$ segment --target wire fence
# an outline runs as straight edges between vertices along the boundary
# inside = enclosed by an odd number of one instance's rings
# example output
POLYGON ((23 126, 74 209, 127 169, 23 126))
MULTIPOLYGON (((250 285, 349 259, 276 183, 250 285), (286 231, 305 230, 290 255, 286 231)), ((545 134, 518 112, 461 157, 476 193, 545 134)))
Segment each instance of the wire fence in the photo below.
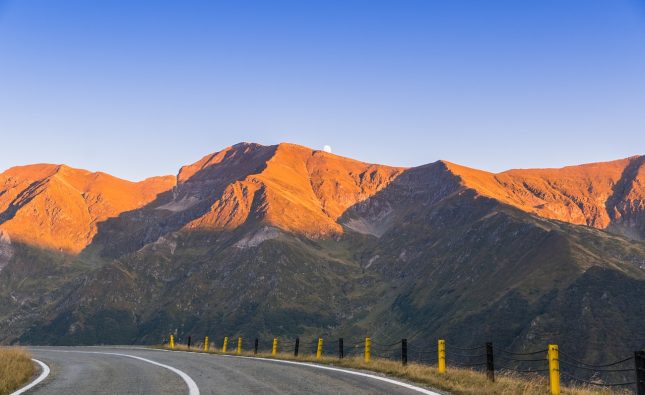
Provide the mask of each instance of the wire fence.
MULTIPOLYGON (((400 361, 405 365, 409 360, 421 364, 436 365, 440 373, 445 373, 446 366, 478 370, 486 373, 490 380, 494 381, 495 372, 511 372, 523 374, 544 375, 548 376, 553 395, 559 392, 560 378, 567 382, 607 388, 620 387, 624 388, 633 387, 636 395, 645 395, 645 351, 636 351, 634 355, 616 360, 599 363, 592 363, 578 359, 566 352, 560 351, 557 345, 549 345, 549 348, 523 352, 494 347, 492 343, 464 347, 439 340, 436 346, 426 347, 408 343, 407 339, 379 342, 370 338, 358 339, 347 339, 297 338, 257 338, 250 342, 242 342, 240 346, 246 351, 252 346, 254 353, 264 352, 269 348, 273 354, 292 351, 294 355, 338 356, 338 358, 353 357, 363 357, 367 363, 371 358, 400 361)), ((230 352, 237 351, 238 337, 229 337, 225 342, 230 352)), ((194 347, 202 347, 206 342, 193 342, 194 347)), ((174 347, 172 335, 169 343, 174 347)), ((191 338, 187 337, 189 349, 191 338)))

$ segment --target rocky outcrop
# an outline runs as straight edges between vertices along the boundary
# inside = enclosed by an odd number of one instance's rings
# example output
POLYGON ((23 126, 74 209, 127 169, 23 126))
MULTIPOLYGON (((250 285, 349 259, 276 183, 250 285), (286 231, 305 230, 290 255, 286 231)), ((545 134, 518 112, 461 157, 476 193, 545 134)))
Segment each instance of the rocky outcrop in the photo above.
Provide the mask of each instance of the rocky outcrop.
POLYGON ((8 233, 0 229, 0 271, 2 271, 8 264, 13 256, 13 250, 11 245, 11 241, 10 237, 8 233))

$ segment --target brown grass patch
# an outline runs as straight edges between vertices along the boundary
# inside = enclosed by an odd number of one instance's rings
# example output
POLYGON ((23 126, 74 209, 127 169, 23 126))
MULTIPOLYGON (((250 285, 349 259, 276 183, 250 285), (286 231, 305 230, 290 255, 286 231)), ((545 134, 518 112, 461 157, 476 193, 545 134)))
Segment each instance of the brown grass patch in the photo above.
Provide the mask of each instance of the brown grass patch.
POLYGON ((17 348, 0 348, 0 395, 4 395, 9 394, 23 385, 34 375, 35 368, 30 355, 25 350, 17 348))
MULTIPOLYGON (((240 355, 318 363, 363 370, 373 371, 400 378, 416 383, 425 385, 459 395, 465 394, 500 395, 545 395, 549 394, 547 377, 543 375, 533 375, 503 372, 496 372, 495 383, 488 381, 484 373, 470 369, 456 368, 448 368, 446 374, 440 374, 434 366, 411 362, 406 366, 402 366, 400 362, 376 358, 366 364, 362 357, 347 357, 341 360, 336 357, 323 356, 319 361, 313 354, 304 354, 294 357, 292 353, 281 352, 272 357, 270 353, 262 352, 255 355, 246 351, 240 355)), ((602 395, 629 394, 629 390, 617 390, 604 387, 588 386, 562 386, 562 394, 573 395, 602 395)), ((199 344, 189 350, 185 345, 177 344, 174 349, 180 351, 205 352, 199 344)), ((219 347, 212 346, 207 353, 221 354, 219 347)), ((235 355, 237 350, 233 346, 226 354, 235 355)), ((170 349, 166 346, 157 346, 157 348, 170 349)))

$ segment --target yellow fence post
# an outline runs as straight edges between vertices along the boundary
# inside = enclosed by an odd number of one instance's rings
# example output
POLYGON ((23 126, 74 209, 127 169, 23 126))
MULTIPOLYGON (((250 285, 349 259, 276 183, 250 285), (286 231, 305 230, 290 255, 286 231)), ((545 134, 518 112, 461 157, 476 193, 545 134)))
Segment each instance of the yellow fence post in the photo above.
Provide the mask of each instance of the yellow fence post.
POLYGON ((323 347, 323 341, 322 337, 319 337, 318 340, 316 356, 316 359, 321 359, 323 347))
POLYGON ((367 363, 371 362, 370 361, 371 355, 371 341, 370 337, 366 337, 365 340, 364 358, 364 362, 367 363))
POLYGON ((272 356, 275 356, 277 353, 278 343, 278 339, 276 336, 273 340, 272 351, 272 356))
POLYGON ((226 353, 227 351, 228 341, 228 337, 224 337, 223 343, 221 351, 223 352, 221 353, 226 353))
POLYGON ((559 354, 558 345, 553 344, 549 344, 548 349, 549 375, 550 390, 552 395, 560 395, 560 384, 559 361, 559 354))
POLYGON ((445 341, 440 339, 439 341, 438 339, 438 372, 441 373, 445 373, 446 369, 445 354, 445 341))
POLYGON ((209 340, 208 336, 205 336, 204 341, 204 350, 205 352, 209 351, 209 340))
POLYGON ((241 354, 242 348, 242 337, 240 336, 238 336, 237 347, 237 353, 238 355, 241 354))
POLYGON ((169 343, 169 347, 172 349, 174 349, 175 346, 174 341, 174 335, 170 335, 169 343))

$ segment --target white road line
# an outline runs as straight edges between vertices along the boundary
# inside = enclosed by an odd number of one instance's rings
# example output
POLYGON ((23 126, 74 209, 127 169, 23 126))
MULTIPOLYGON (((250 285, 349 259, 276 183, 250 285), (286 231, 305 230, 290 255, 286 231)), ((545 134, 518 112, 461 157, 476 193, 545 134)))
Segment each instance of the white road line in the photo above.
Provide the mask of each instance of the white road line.
POLYGON ((392 384, 413 390, 428 395, 441 395, 441 394, 416 386, 403 382, 384 377, 356 371, 348 370, 332 367, 317 364, 300 362, 284 360, 263 358, 231 355, 220 355, 227 357, 251 359, 288 364, 298 365, 339 372, 373 379, 386 382, 392 384))
POLYGON ((50 368, 44 363, 36 359, 31 359, 35 362, 41 366, 42 371, 38 378, 37 378, 32 382, 26 386, 12 393, 11 395, 17 395, 22 394, 34 387, 47 378, 50 373, 50 368))
POLYGON ((95 352, 98 354, 112 355, 119 356, 127 357, 139 360, 153 364, 167 369, 177 374, 184 380, 187 385, 189 389, 189 395, 200 395, 200 391, 197 385, 191 377, 182 371, 178 369, 168 365, 163 364, 144 358, 136 356, 126 354, 114 353, 105 353, 95 352))
POLYGON ((167 365, 151 360, 133 355, 117 353, 105 352, 86 351, 66 350, 60 350, 44 349, 40 351, 60 352, 77 353, 94 354, 109 355, 125 357, 131 358, 139 360, 158 366, 162 367, 171 371, 177 374, 184 380, 188 387, 189 391, 189 395, 200 395, 200 391, 197 385, 193 379, 188 375, 182 371, 178 369, 171 366, 167 365))

